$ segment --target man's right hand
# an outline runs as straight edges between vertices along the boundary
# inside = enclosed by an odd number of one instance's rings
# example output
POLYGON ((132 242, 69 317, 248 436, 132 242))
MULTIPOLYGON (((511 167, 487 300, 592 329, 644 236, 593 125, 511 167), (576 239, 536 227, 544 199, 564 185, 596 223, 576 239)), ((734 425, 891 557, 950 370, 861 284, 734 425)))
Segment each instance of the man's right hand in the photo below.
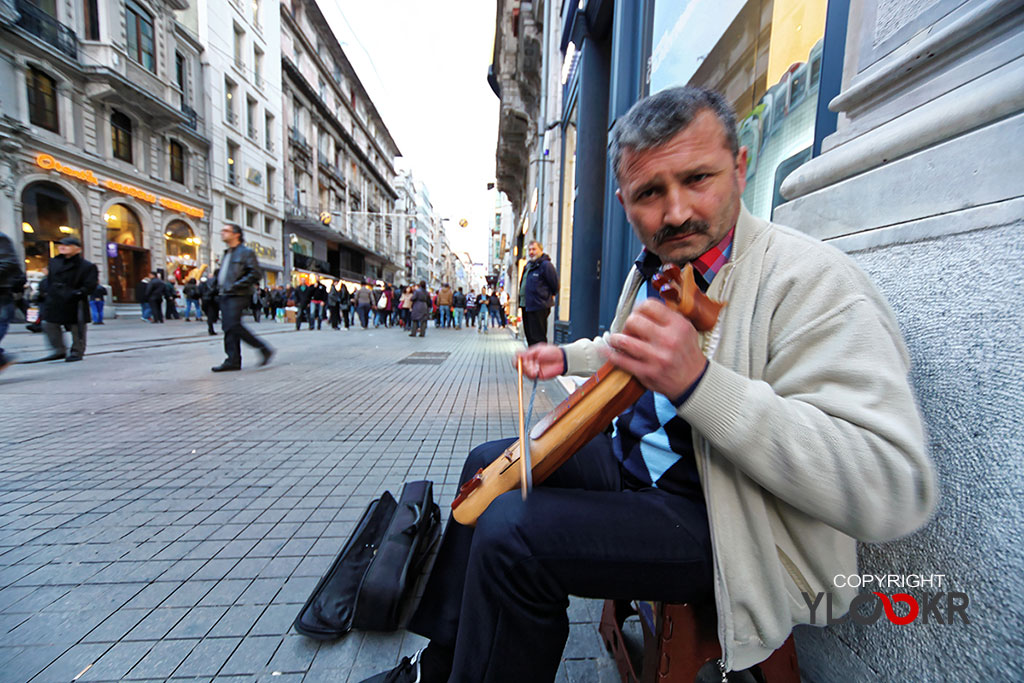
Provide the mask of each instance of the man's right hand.
POLYGON ((564 355, 560 347, 546 343, 532 345, 527 350, 516 352, 516 359, 522 357, 524 375, 530 379, 550 379, 564 373, 566 369, 564 355))

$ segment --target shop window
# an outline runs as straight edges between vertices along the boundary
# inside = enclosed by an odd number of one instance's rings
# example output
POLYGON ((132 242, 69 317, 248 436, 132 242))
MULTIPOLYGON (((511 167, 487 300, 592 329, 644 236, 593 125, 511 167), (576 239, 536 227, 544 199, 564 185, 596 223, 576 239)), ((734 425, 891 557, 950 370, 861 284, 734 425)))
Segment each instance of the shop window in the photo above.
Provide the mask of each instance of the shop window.
POLYGON ((31 124, 59 133, 59 123, 57 107, 57 96, 56 81, 45 73, 33 67, 29 67, 27 78, 29 117, 31 124))
POLYGON ((132 144, 132 122, 130 118, 120 111, 114 110, 110 118, 112 139, 112 153, 115 158, 131 163, 133 161, 132 144))
POLYGON ((56 184, 44 181, 31 184, 22 192, 22 229, 26 270, 31 273, 40 271, 47 266, 50 257, 57 254, 56 243, 64 237, 73 236, 81 238, 81 216, 78 206, 64 190, 56 184))
POLYGON ((106 211, 103 217, 107 227, 107 242, 134 247, 143 247, 142 227, 137 215, 132 209, 123 204, 115 204, 106 211))
POLYGON ((152 18, 148 12, 132 0, 126 0, 125 11, 127 34, 127 47, 129 57, 136 61, 149 71, 156 72, 154 41, 154 30, 152 18))
POLYGON ((184 148, 179 142, 171 140, 169 144, 169 155, 170 177, 173 182, 184 184, 185 180, 184 148))
POLYGON ((167 271, 178 283, 183 283, 190 277, 195 277, 194 273, 198 266, 198 251, 200 243, 200 239, 194 235, 193 230, 183 221, 177 220, 169 223, 164 232, 167 271))

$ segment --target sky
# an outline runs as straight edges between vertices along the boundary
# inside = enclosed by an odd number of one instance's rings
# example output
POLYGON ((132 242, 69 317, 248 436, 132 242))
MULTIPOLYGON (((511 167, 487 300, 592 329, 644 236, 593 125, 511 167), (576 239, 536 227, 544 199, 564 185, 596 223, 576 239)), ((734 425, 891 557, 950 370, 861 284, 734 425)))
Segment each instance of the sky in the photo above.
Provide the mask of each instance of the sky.
POLYGON ((488 222, 494 210, 495 192, 486 190, 486 184, 494 181, 499 101, 485 82, 492 55, 496 6, 494 0, 447 0, 437 3, 409 0, 317 0, 323 12, 401 152, 400 167, 410 168, 416 178, 426 183, 436 214, 451 220, 445 224, 453 252, 468 251, 475 262, 486 262, 488 222), (460 219, 468 220, 468 228, 459 228, 460 219))

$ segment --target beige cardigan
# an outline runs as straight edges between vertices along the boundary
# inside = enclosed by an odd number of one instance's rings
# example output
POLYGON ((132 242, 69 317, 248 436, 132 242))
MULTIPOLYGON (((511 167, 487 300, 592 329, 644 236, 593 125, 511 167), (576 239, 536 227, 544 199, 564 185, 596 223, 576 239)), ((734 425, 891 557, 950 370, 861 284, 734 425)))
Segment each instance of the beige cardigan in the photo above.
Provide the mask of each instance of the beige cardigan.
MULTIPOLYGON (((695 454, 707 504, 714 558, 719 637, 728 670, 744 669, 766 658, 785 641, 793 625, 809 622, 810 612, 800 593, 833 592, 833 615, 845 614, 857 590, 833 586, 833 576, 857 573, 855 541, 885 541, 913 532, 929 518, 937 496, 933 467, 925 451, 923 427, 907 378, 909 359, 891 309, 862 271, 845 254, 802 233, 752 217, 744 207, 737 222, 731 259, 715 277, 707 294, 727 303, 714 330, 701 336, 710 364, 699 386, 677 412, 692 426, 695 454)), ((592 374, 601 364, 606 336, 565 346, 569 374, 592 374)), ((621 331, 642 280, 634 267, 626 281, 610 331, 621 331)))

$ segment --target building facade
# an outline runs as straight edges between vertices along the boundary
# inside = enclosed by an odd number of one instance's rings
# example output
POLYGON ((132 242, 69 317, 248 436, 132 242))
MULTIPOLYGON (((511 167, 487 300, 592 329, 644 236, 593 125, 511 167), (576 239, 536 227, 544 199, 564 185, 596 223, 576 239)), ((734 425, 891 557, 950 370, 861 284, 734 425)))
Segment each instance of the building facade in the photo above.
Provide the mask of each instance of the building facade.
MULTIPOLYGON (((210 172, 214 227, 229 222, 243 226, 247 245, 255 251, 263 271, 264 285, 273 286, 282 283, 284 263, 282 246, 283 204, 281 113, 280 35, 279 15, 274 5, 263 0, 211 0, 181 13, 181 23, 194 23, 205 46, 208 69, 207 97, 200 95, 196 108, 206 108, 212 142, 210 172)), ((215 235, 216 250, 223 251, 219 235, 215 235)))
POLYGON ((314 0, 293 0, 280 4, 282 92, 286 165, 284 171, 286 264, 291 282, 315 279, 342 279, 355 283, 368 279, 392 282, 406 273, 406 220, 396 212, 396 173, 393 162, 401 153, 314 0))
POLYGON ((211 145, 206 117, 191 104, 202 99, 206 84, 203 46, 195 31, 177 20, 176 13, 189 9, 185 0, 91 0, 83 3, 6 1, 0 7, 0 90, 8 95, 0 99, 0 214, 3 227, 23 255, 29 279, 40 279, 57 242, 67 235, 81 238, 85 257, 98 265, 101 282, 109 286, 110 298, 117 304, 135 303, 136 284, 151 271, 162 272, 180 281, 209 272, 211 264, 211 197, 208 166, 211 145))

